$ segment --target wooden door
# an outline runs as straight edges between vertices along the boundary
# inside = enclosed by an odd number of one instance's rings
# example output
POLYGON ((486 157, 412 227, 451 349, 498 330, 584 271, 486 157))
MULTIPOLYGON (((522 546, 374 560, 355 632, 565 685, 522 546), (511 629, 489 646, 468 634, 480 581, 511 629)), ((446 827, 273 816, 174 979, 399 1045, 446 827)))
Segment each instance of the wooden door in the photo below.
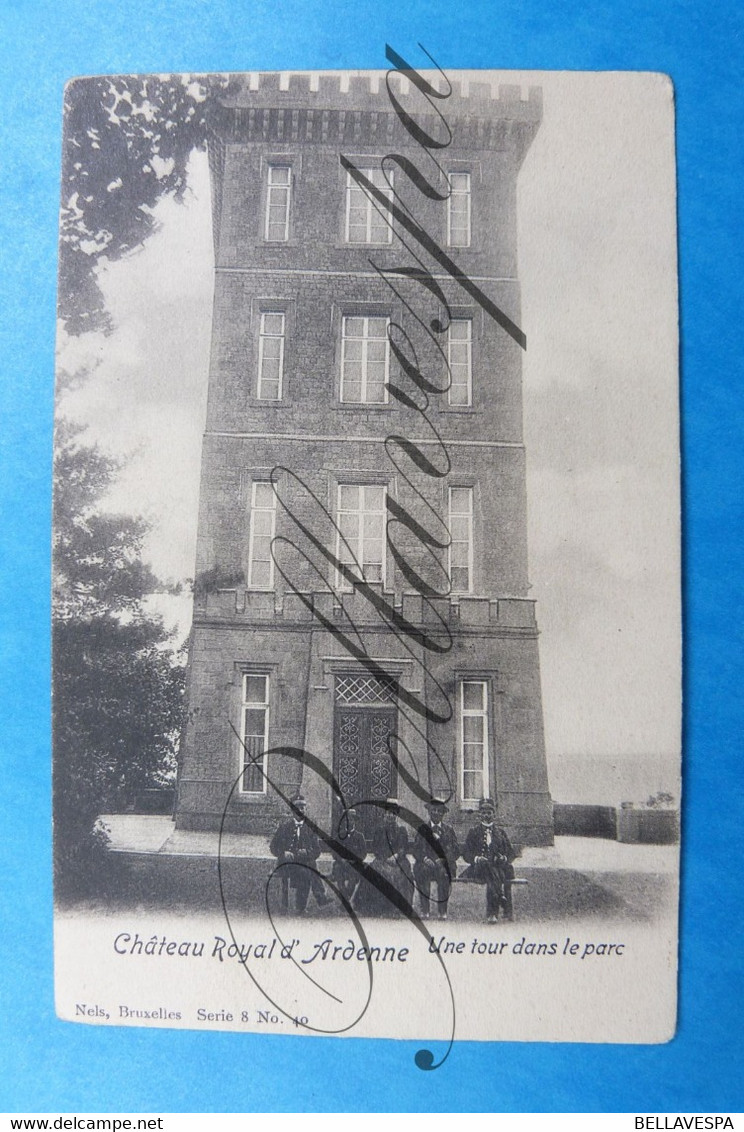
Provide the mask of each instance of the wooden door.
MULTIPOLYGON (((357 811, 357 825, 369 842, 382 819, 383 811, 371 803, 384 801, 396 795, 397 775, 394 757, 394 740, 396 728, 396 709, 392 707, 372 707, 337 705, 335 710, 334 773, 342 791, 347 808, 354 806, 357 811)), ((341 806, 337 801, 336 822, 341 814, 341 806)))

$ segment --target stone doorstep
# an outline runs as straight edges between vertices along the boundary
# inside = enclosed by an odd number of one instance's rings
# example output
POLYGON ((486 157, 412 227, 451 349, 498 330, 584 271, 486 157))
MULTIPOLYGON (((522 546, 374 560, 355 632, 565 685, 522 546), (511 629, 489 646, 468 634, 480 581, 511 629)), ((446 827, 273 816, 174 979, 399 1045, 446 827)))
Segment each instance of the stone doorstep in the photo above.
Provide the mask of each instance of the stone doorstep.
MULTIPOLYGON (((597 838, 557 837, 553 847, 526 847, 515 863, 517 875, 523 870, 568 870, 591 873, 676 873, 679 853, 678 846, 621 843, 597 838)), ((101 819, 110 829, 110 851, 118 853, 133 853, 175 857, 199 857, 216 858, 218 854, 218 833, 177 830, 172 819, 157 815, 125 815, 102 815, 101 819)), ((230 833, 223 837, 222 856, 274 861, 269 849, 269 838, 261 835, 230 833)), ((318 860, 322 864, 331 864, 331 854, 323 852, 318 860)))

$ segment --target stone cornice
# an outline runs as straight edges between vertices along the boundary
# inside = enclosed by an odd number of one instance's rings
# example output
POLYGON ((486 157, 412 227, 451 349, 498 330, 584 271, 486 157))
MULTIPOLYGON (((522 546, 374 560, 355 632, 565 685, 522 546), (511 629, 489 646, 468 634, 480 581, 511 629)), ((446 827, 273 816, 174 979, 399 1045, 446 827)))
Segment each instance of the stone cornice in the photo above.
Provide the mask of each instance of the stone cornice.
MULTIPOLYGON (((419 149, 392 109, 346 109, 323 107, 297 107, 269 106, 231 107, 221 106, 213 111, 210 126, 212 142, 264 144, 275 147, 290 146, 324 146, 352 152, 356 148, 379 151, 380 155, 399 150, 419 149)), ((531 115, 525 119, 497 116, 447 113, 447 121, 452 133, 452 143, 445 152, 455 155, 463 151, 514 151, 520 164, 539 124, 531 115)), ((434 115, 417 118, 418 125, 435 137, 443 135, 441 124, 434 115)))
MULTIPOLYGON (((342 629, 355 625, 366 633, 392 633, 399 636, 401 631, 373 609, 365 596, 358 592, 343 594, 343 608, 337 604, 331 591, 321 591, 311 595, 318 618, 297 595, 284 594, 277 605, 277 595, 272 591, 251 591, 242 589, 219 589, 207 594, 194 606, 194 625, 217 628, 259 629, 263 631, 326 631, 325 621, 342 629)), ((449 598, 436 599, 433 611, 425 607, 419 594, 407 593, 398 598, 390 591, 383 591, 387 604, 411 625, 433 637, 443 635, 536 637, 538 633, 535 617, 535 600, 523 597, 485 597, 463 594, 456 601, 449 598)), ((378 582, 373 586, 379 596, 383 596, 382 586, 378 582)))
MULTIPOLYGON (((194 614, 193 623, 194 628, 239 631, 249 630, 263 632, 291 632, 306 635, 311 631, 318 632, 328 632, 323 626, 316 623, 284 621, 268 621, 252 620, 247 618, 230 620, 194 614)), ((539 638, 539 630, 533 627, 507 626, 498 627, 486 625, 481 627, 469 626, 458 626, 452 635, 477 639, 491 638, 495 639, 516 638, 534 640, 539 638)), ((399 636, 392 627, 383 623, 374 624, 367 622, 358 627, 369 636, 376 634, 399 636)), ((433 638, 446 639, 444 634, 434 631, 431 626, 425 626, 428 635, 433 638)))

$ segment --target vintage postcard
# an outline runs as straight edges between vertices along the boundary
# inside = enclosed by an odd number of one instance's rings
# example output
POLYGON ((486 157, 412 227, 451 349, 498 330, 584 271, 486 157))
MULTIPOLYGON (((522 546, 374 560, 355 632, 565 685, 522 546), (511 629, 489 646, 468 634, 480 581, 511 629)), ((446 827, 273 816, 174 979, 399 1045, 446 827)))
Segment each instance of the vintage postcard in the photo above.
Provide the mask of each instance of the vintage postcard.
POLYGON ((66 90, 61 227, 54 528, 54 763, 56 996, 60 1018, 87 1023, 416 1039, 420 1067, 436 1068, 460 1039, 663 1043, 675 1033, 680 781, 680 596, 676 242, 673 89, 663 74, 446 72, 418 50, 412 62, 388 47, 389 72, 115 76, 74 79, 66 90))

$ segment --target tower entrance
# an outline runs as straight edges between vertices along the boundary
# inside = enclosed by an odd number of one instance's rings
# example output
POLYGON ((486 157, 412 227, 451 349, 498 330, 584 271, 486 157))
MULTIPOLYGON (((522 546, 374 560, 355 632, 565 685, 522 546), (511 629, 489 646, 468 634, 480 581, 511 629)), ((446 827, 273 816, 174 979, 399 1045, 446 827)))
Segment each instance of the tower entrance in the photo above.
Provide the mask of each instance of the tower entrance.
MULTIPOLYGON (((355 807, 357 814, 356 826, 369 842, 383 815, 377 804, 395 796, 397 791, 397 771, 395 761, 395 748, 397 717, 395 685, 392 680, 387 681, 363 674, 337 674, 335 685, 333 772, 340 786, 347 808, 355 807)), ((334 814, 335 824, 339 822, 342 813, 340 801, 336 800, 334 814)))

